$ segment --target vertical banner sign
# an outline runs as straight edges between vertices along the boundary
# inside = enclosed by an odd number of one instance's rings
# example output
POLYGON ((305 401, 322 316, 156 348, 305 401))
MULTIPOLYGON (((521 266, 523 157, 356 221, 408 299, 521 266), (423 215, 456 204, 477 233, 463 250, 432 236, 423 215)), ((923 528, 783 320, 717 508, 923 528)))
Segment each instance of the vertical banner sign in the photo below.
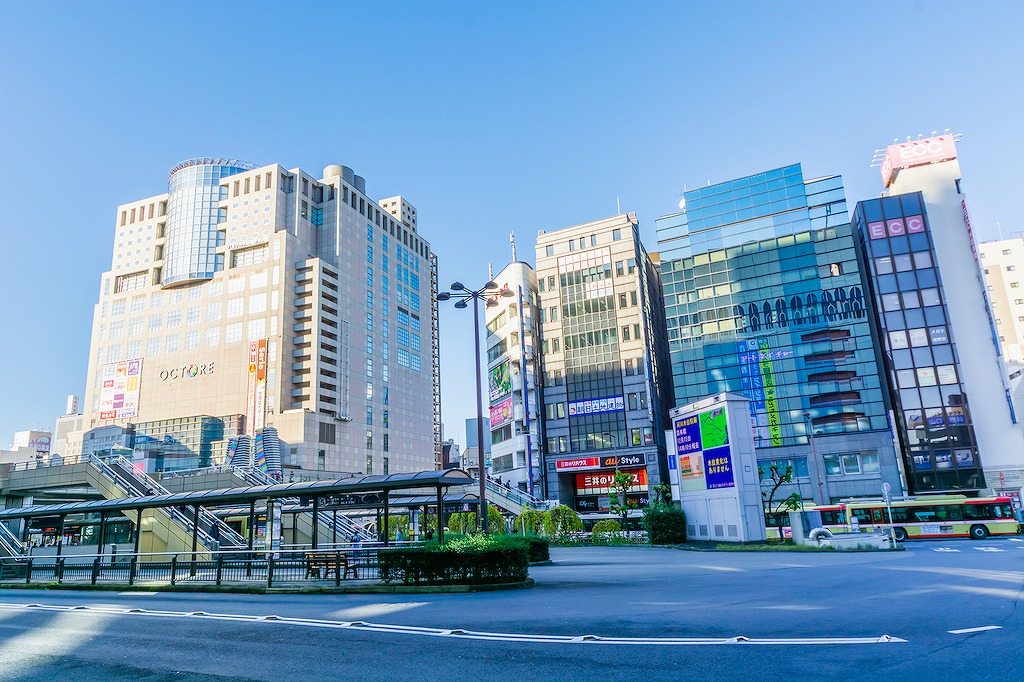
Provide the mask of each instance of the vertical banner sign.
POLYGON ((776 386, 774 382, 773 368, 767 339, 759 339, 760 350, 761 354, 760 368, 764 386, 765 403, 768 421, 768 427, 772 446, 779 446, 783 445, 779 421, 776 386))
POLYGON ((255 435, 256 407, 257 366, 259 341, 251 341, 249 345, 248 354, 248 360, 246 415, 245 433, 250 436, 255 435))
POLYGON ((257 343, 256 376, 255 401, 255 422, 253 428, 254 432, 260 431, 265 425, 266 403, 266 385, 267 371, 268 339, 260 339, 257 343))
POLYGON ((524 299, 522 286, 518 286, 518 311, 520 323, 520 330, 521 366, 524 413, 524 424, 527 440, 526 448, 527 456, 528 491, 531 496, 535 494, 532 463, 533 455, 529 411, 529 390, 527 377, 528 373, 524 311, 524 299))

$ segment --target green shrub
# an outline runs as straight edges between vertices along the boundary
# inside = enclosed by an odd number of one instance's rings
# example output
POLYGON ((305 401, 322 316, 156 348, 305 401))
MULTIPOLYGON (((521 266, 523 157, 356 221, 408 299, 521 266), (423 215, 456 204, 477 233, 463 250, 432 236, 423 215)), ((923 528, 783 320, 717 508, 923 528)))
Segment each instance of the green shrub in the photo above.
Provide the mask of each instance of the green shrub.
POLYGON ((544 513, 535 509, 527 509, 515 519, 513 530, 517 533, 523 533, 525 528, 525 532, 530 534, 539 535, 544 529, 544 513))
POLYGON ((558 537, 562 536, 575 532, 581 532, 583 529, 582 521, 577 513, 570 508, 564 505, 559 505, 545 512, 544 525, 545 529, 548 535, 558 537))
POLYGON ((543 538, 535 535, 518 536, 527 543, 528 558, 531 563, 546 561, 550 561, 550 542, 547 538, 543 538))
POLYGON ((598 522, 592 527, 592 538, 596 541, 608 539, 609 536, 614 536, 621 532, 621 527, 618 521, 611 519, 606 519, 598 522))
POLYGON ((469 535, 447 538, 444 543, 429 543, 419 548, 379 551, 378 564, 381 581, 387 583, 396 582, 404 584, 479 584, 520 582, 528 578, 529 544, 524 538, 506 535, 469 535))
POLYGON ((642 524, 648 535, 649 543, 654 544, 678 544, 686 541, 686 524, 684 512, 677 507, 665 505, 644 508, 642 524))

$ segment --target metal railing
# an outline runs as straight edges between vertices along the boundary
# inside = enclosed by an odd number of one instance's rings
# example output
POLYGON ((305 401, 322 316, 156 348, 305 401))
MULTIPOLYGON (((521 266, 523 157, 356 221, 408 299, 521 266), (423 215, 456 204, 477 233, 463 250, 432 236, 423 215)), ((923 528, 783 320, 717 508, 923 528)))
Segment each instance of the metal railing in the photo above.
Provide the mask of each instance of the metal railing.
POLYGON ((489 478, 486 481, 486 490, 506 499, 518 505, 524 509, 548 510, 552 505, 552 502, 533 496, 526 492, 497 484, 493 479, 489 478))
POLYGON ((379 580, 378 555, 391 549, 378 546, 360 546, 349 545, 327 550, 283 549, 271 553, 265 550, 162 553, 99 554, 53 557, 0 558, 0 585, 16 583, 31 584, 47 583, 89 585, 134 585, 138 584, 201 585, 245 585, 260 584, 270 587, 287 584, 340 585, 344 582, 379 580))
MULTIPOLYGON (((206 533, 222 547, 247 547, 247 540, 216 516, 201 506, 199 508, 200 529, 206 533)), ((171 494, 169 490, 147 474, 134 468, 133 463, 122 456, 113 459, 113 463, 124 475, 133 477, 141 487, 145 489, 144 495, 151 494, 171 494)))
POLYGON ((0 545, 11 557, 19 557, 25 555, 25 547, 21 540, 2 522, 0 522, 0 545))

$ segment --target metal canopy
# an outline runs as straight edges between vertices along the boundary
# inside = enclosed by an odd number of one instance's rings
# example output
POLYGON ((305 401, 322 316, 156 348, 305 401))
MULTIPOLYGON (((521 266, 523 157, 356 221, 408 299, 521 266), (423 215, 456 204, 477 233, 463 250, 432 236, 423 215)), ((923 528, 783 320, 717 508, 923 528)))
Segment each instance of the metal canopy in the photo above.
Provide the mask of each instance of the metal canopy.
POLYGON ((200 491, 160 495, 23 507, 0 510, 0 519, 50 516, 74 513, 129 510, 199 505, 208 506, 249 503, 261 499, 360 493, 365 492, 388 492, 425 488, 434 488, 473 484, 476 480, 461 469, 382 475, 374 475, 336 480, 326 480, 200 491))

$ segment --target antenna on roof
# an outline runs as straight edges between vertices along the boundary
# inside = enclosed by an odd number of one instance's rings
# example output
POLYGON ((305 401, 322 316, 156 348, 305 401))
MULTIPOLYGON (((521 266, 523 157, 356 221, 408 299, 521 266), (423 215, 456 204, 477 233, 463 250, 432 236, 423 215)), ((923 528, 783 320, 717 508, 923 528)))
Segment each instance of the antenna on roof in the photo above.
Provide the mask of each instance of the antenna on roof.
POLYGON ((618 195, 616 198, 616 215, 621 215, 620 201, 618 195))
POLYGON ((514 233, 512 230, 509 235, 510 244, 511 246, 512 262, 517 262, 517 254, 514 233))

